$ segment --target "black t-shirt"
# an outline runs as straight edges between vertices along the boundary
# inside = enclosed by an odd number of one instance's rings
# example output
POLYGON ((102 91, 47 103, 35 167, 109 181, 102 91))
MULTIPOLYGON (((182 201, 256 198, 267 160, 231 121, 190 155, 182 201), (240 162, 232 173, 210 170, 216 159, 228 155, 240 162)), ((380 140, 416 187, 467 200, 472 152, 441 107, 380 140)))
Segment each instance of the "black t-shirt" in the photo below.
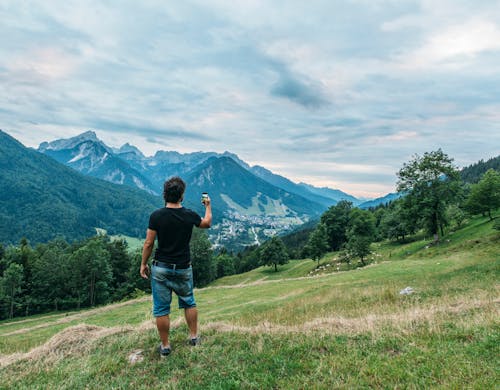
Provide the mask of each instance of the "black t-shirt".
POLYGON ((168 208, 164 207, 155 211, 150 216, 148 228, 157 232, 158 246, 156 250, 154 258, 159 261, 174 264, 185 265, 191 261, 189 243, 191 238, 193 226, 199 226, 201 222, 201 217, 195 212, 189 209, 183 208, 168 208))

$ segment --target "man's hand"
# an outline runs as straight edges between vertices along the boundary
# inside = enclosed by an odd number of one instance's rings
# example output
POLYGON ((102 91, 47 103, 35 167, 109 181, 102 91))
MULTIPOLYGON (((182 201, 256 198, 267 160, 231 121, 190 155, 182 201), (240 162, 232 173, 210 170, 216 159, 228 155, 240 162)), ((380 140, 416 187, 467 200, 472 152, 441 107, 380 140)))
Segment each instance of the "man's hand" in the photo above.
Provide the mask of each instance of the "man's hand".
POLYGON ((204 201, 205 211, 205 215, 202 219, 200 223, 199 228, 210 228, 212 222, 212 218, 211 203, 210 197, 207 196, 204 201))
POLYGON ((147 264, 142 264, 141 262, 140 270, 140 274, 142 278, 147 279, 148 279, 150 271, 149 272, 149 268, 147 264))

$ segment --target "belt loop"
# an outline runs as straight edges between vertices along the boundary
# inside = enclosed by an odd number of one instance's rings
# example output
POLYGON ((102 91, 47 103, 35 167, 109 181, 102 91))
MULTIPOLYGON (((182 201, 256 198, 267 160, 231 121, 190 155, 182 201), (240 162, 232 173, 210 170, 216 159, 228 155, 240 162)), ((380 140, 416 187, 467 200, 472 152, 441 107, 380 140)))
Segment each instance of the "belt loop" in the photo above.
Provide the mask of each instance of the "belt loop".
POLYGON ((173 266, 172 270, 174 270, 175 272, 177 264, 173 264, 173 266))

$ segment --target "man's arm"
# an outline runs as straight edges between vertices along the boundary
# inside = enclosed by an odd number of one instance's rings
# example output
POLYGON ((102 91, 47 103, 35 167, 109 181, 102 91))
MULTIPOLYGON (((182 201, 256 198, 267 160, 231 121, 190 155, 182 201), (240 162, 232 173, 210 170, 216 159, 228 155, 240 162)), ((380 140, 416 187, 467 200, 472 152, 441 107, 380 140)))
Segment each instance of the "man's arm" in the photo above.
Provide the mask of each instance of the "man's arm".
POLYGON ((147 233, 145 241, 143 247, 142 256, 142 260, 140 268, 140 274, 144 279, 148 279, 149 272, 149 268, 147 262, 152 252, 154 246, 154 242, 157 234, 155 230, 147 229, 147 233))
POLYGON ((212 221, 212 217, 211 202, 209 197, 208 197, 204 200, 205 210, 205 215, 202 219, 200 223, 199 228, 210 228, 212 221))

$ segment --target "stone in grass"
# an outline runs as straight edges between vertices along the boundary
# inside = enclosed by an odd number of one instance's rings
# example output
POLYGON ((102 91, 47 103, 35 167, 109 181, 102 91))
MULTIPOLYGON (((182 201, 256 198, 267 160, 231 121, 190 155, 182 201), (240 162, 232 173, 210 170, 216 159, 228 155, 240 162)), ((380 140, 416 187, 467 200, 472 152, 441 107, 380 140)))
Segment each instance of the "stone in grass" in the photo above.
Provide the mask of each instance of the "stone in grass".
POLYGON ((406 287, 406 288, 400 291, 399 294, 402 295, 409 295, 414 293, 416 291, 411 287, 406 287))
POLYGON ((129 355, 128 359, 130 364, 132 364, 132 365, 143 361, 144 359, 143 352, 142 350, 138 350, 129 355))

